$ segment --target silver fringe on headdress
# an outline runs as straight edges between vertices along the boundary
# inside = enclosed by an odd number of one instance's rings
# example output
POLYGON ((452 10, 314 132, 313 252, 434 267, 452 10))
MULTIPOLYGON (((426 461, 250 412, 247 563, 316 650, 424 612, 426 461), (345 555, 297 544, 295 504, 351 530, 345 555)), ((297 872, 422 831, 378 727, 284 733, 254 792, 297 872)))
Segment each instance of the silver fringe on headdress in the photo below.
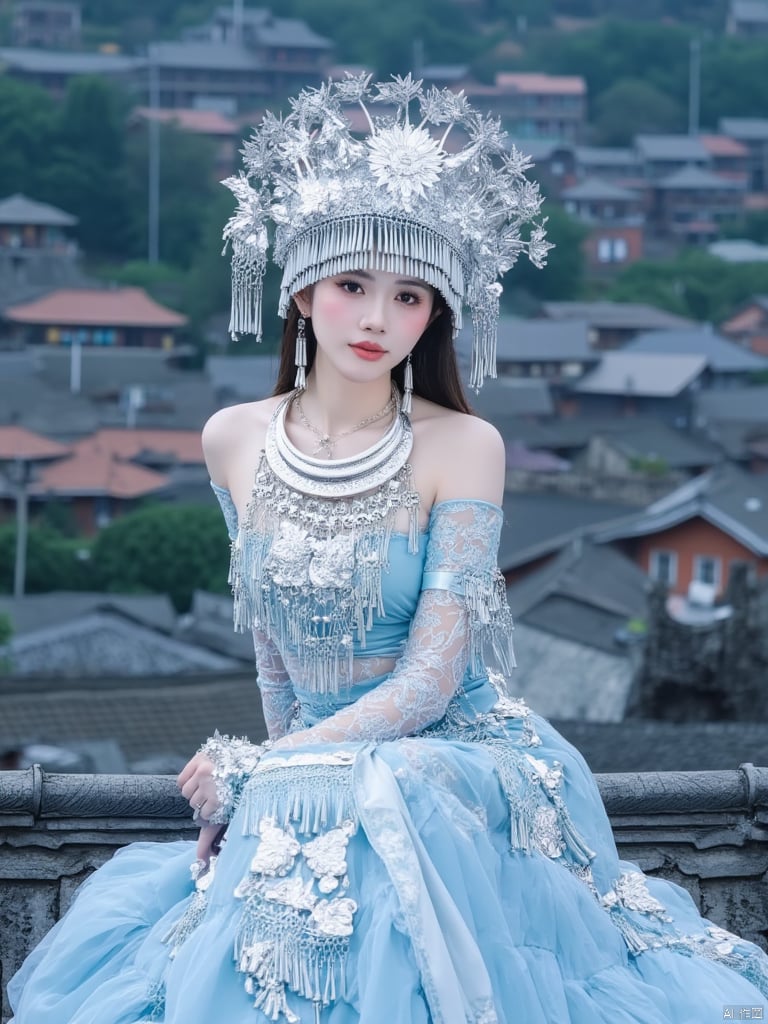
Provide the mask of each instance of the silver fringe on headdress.
POLYGON ((498 121, 474 111, 462 93, 433 89, 426 91, 409 76, 370 86, 370 75, 360 75, 300 93, 292 102, 292 112, 282 120, 268 113, 244 149, 245 172, 224 182, 238 199, 238 209, 225 227, 224 239, 232 245, 233 292, 230 333, 261 335, 261 296, 269 242, 267 225, 274 223, 274 260, 284 270, 278 315, 286 316, 292 294, 328 276, 366 267, 417 277, 437 289, 452 312, 454 333, 461 329, 463 304, 471 310, 474 330, 471 385, 478 389, 486 376, 496 377, 496 335, 501 285, 498 280, 524 251, 536 266, 543 266, 550 245, 545 241, 543 222, 536 222, 541 203, 538 186, 524 176, 531 162, 508 143, 498 121), (360 140, 352 134, 344 110, 354 103, 361 105, 370 133, 360 140), (455 153, 446 151, 446 141, 454 125, 463 131, 467 143, 455 153), (410 115, 412 103, 419 105, 420 122, 412 125, 410 115), (373 115, 368 106, 386 103, 387 114, 373 115))

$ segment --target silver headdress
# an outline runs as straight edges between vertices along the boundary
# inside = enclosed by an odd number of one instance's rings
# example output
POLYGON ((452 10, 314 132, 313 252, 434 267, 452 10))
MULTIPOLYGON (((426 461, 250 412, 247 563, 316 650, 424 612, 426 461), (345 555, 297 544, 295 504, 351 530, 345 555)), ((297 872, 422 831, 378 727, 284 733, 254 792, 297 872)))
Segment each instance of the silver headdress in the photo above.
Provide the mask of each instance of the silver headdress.
POLYGON ((507 141, 498 121, 473 110, 463 94, 432 88, 426 92, 410 75, 372 86, 366 74, 300 92, 285 119, 268 113, 243 150, 246 170, 224 182, 238 199, 238 209, 226 226, 223 238, 232 244, 233 290, 230 332, 261 335, 261 294, 269 242, 268 223, 274 222, 274 260, 283 270, 279 315, 286 316, 291 295, 327 276, 367 266, 417 277, 437 288, 452 312, 455 332, 461 328, 463 303, 471 310, 474 329, 471 386, 480 387, 485 376, 496 377, 496 334, 501 286, 498 280, 524 251, 536 266, 543 266, 550 245, 545 241, 543 224, 535 221, 541 204, 538 186, 524 176, 531 162, 507 141), (356 139, 345 116, 344 106, 357 103, 362 108, 370 134, 356 139), (468 141, 458 152, 447 152, 445 143, 454 125, 462 129, 468 141), (369 107, 384 103, 390 112, 376 116, 369 107), (419 123, 411 123, 411 106, 419 106, 419 123), (532 223, 525 239, 523 227, 532 223))

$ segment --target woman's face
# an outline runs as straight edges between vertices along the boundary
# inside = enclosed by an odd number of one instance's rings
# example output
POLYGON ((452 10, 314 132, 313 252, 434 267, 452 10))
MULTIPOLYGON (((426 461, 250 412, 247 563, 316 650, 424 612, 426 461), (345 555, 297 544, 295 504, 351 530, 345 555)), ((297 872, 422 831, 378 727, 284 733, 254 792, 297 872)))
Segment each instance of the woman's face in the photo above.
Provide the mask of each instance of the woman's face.
POLYGON ((389 272, 368 269, 339 274, 322 280, 296 298, 301 313, 310 315, 318 347, 317 359, 326 359, 344 376, 351 380, 363 382, 387 374, 408 355, 434 317, 435 291, 421 280, 389 272))

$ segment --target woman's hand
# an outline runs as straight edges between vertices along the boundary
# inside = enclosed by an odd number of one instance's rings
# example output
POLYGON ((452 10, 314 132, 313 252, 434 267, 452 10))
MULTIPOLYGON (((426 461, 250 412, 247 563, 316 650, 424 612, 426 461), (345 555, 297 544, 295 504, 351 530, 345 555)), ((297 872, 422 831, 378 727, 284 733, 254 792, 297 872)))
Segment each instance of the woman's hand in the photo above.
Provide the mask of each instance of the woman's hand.
POLYGON ((196 856, 198 860, 203 861, 206 865, 209 864, 211 856, 218 854, 220 847, 220 841, 223 834, 226 830, 227 825, 214 825, 206 824, 201 827, 197 843, 196 852, 196 856))
MULTIPOLYGON (((213 775, 215 764, 202 753, 197 753, 187 764, 177 778, 177 785, 180 789, 182 794, 192 807, 194 820, 207 821, 219 808, 220 804, 213 775)), ((217 831, 221 826, 209 826, 217 831)))

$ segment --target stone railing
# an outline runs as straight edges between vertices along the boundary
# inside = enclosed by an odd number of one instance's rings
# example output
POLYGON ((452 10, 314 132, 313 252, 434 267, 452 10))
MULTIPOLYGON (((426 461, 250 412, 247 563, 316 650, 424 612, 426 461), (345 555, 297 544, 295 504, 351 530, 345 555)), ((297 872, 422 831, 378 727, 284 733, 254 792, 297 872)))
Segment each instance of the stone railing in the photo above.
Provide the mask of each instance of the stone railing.
MULTIPOLYGON (((38 766, 24 772, 0 772, 0 982, 3 994, 3 1022, 9 1017, 4 985, 29 950, 67 908, 78 885, 119 847, 137 840, 166 841, 195 835, 188 808, 170 777, 44 774, 38 766)), ((620 774, 596 776, 622 858, 639 864, 646 872, 668 878, 688 888, 703 913, 717 923, 765 946, 768 922, 768 769, 743 764, 738 770, 717 772, 620 774)))

